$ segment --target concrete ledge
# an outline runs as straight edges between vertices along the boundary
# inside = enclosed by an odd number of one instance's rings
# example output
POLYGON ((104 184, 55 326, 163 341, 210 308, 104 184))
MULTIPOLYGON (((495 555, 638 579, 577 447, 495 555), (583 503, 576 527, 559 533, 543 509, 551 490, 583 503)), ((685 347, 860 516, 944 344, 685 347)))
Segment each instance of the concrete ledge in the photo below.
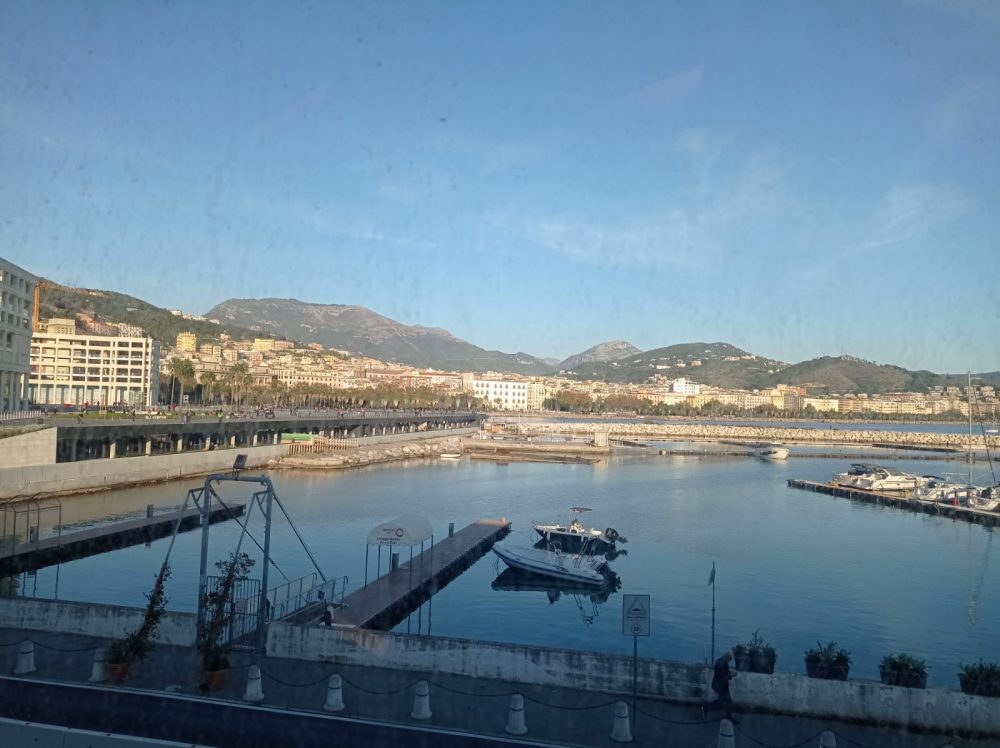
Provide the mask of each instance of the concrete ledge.
MULTIPOLYGON (((449 673, 472 677, 562 687, 609 693, 632 694, 632 658, 616 655, 440 637, 407 636, 360 629, 344 629, 303 626, 274 622, 269 625, 267 643, 268 656, 427 672, 449 673)), ((638 662, 639 693, 660 695, 669 700, 694 702, 704 697, 704 670, 703 666, 641 658, 638 662)))
POLYGON ((248 454, 248 468, 259 468, 286 455, 287 445, 268 446, 178 453, 165 455, 104 459, 9 468, 0 468, 0 500, 92 491, 121 486, 167 481, 185 477, 229 470, 237 453, 248 454))
MULTIPOLYGON (((30 631, 65 633, 111 639, 122 637, 125 633, 138 627, 143 619, 145 609, 23 598, 3 598, 0 602, 0 627, 25 631, 30 636, 30 631)), ((190 647, 195 645, 195 614, 167 612, 160 624, 157 639, 159 643, 190 647)))
MULTIPOLYGON (((437 672, 547 686, 570 686, 582 690, 627 695, 632 691, 632 659, 626 656, 438 637, 419 637, 355 629, 333 629, 276 623, 269 625, 267 651, 269 656, 426 672, 437 672)), ((742 709, 969 735, 1000 736, 1000 701, 945 689, 908 689, 867 681, 828 681, 792 674, 765 675, 741 672, 731 685, 735 702, 742 709)), ((638 661, 638 691, 641 697, 691 703, 701 702, 710 692, 711 670, 703 665, 644 659, 638 661)))

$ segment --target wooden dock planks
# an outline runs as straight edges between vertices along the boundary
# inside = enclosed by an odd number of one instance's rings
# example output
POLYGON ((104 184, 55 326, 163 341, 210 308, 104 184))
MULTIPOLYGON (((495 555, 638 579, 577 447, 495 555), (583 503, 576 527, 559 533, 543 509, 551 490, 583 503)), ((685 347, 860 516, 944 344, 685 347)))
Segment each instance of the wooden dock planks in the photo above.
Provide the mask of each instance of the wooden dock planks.
MULTIPOLYGON (((0 576, 41 568, 55 564, 147 542, 171 535, 177 519, 176 513, 150 518, 140 518, 43 539, 36 542, 15 544, 9 553, 0 553, 0 576)), ((211 510, 210 520, 212 524, 242 515, 246 504, 238 503, 218 507, 211 510)), ((200 528, 200 510, 193 508, 185 511, 181 519, 179 532, 200 528)))
POLYGON ((334 619, 337 625, 387 630, 403 619, 423 602, 489 551, 495 542, 510 532, 510 522, 504 519, 483 519, 473 523, 414 557, 412 563, 412 574, 410 560, 345 598, 342 608, 337 610, 334 619))

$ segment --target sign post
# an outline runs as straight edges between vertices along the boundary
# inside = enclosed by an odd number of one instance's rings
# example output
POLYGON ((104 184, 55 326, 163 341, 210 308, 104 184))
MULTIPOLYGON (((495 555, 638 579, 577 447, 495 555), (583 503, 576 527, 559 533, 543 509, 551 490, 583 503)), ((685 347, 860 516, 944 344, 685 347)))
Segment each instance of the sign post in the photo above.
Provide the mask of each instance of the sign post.
POLYGON ((636 710, 637 700, 637 648, 638 636, 650 636, 650 596, 643 594, 623 595, 622 635, 633 637, 633 697, 632 702, 633 724, 633 734, 636 730, 637 714, 636 710))

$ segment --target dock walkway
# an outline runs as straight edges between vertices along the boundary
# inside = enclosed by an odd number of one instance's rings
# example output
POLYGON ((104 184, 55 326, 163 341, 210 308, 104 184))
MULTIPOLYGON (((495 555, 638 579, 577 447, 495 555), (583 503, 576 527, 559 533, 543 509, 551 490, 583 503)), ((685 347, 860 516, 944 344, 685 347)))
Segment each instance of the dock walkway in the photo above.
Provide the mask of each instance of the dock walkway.
POLYGON ((1000 526, 1000 513, 960 506, 956 506, 912 499, 905 495, 875 492, 825 483, 796 479, 787 479, 788 487, 869 503, 891 506, 932 515, 964 520, 974 523, 989 526, 1000 526))
POLYGON ((343 607, 337 610, 334 619, 336 625, 387 630, 403 619, 436 591, 442 588, 491 549, 494 543, 509 533, 511 525, 506 519, 482 519, 457 532, 452 536, 440 541, 397 568, 350 595, 343 602, 343 607))
MULTIPOLYGON (((7 553, 0 552, 0 576, 8 575, 44 567, 113 550, 136 545, 171 535, 178 518, 176 513, 151 518, 145 517, 92 528, 85 530, 14 545, 7 553)), ((210 523, 214 524, 244 514, 246 504, 236 503, 218 507, 210 511, 210 523)), ((200 509, 186 509, 180 520, 179 532, 200 528, 200 509)))

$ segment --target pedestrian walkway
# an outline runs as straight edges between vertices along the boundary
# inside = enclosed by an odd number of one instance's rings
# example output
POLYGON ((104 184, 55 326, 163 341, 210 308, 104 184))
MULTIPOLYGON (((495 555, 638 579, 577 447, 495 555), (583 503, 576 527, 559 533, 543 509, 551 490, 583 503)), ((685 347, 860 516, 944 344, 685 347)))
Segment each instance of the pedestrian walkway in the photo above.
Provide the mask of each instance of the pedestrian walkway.
MULTIPOLYGON (((274 658, 251 654, 233 654, 227 683, 221 691, 207 694, 199 688, 200 668, 196 650, 160 645, 137 667, 124 686, 90 683, 95 649, 108 642, 87 637, 0 629, 0 675, 9 676, 17 667, 22 644, 29 638, 33 642, 35 672, 13 677, 71 683, 110 689, 140 690, 187 697, 202 702, 245 704, 251 666, 259 666, 259 707, 398 724, 468 732, 498 738, 587 747, 616 746, 625 728, 636 746, 698 746, 717 747, 720 720, 703 718, 699 707, 640 697, 627 725, 616 712, 620 696, 575 690, 569 685, 557 688, 433 673, 274 658), (429 692, 423 704, 431 717, 418 720, 417 684, 426 680, 429 692), (523 712, 511 712, 512 696, 523 696, 523 712), (528 729, 521 737, 512 736, 506 729, 521 724, 528 729), (323 709, 341 698, 344 709, 335 713, 323 709), (333 693, 331 678, 340 675, 340 693, 333 693)), ((839 746, 854 748, 940 748, 947 744, 960 748, 996 746, 998 741, 967 739, 775 714, 738 714, 734 746, 774 748, 820 745, 820 732, 831 730, 839 746)), ((0 685, 0 717, 18 717, 10 713, 0 685)), ((157 716, 169 727, 170 714, 157 716)))

